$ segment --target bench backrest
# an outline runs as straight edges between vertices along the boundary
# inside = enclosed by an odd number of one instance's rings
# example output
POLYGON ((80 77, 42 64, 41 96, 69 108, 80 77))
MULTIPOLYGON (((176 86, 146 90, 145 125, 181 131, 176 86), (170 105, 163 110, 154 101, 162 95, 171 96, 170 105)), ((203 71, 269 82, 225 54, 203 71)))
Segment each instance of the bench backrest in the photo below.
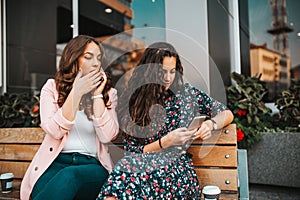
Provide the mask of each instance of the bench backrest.
POLYGON ((0 128, 0 152, 1 150, 0 159, 0 173, 13 172, 16 181, 20 181, 23 177, 32 159, 39 147, 45 135, 44 131, 40 128, 0 128))
POLYGON ((201 187, 208 185, 215 185, 219 187, 222 191, 224 193, 238 194, 238 174, 237 147, 237 143, 236 128, 235 124, 230 124, 222 129, 213 133, 211 138, 207 140, 203 141, 199 140, 195 140, 188 150, 193 156, 192 158, 198 178, 200 182, 201 187))
MULTIPOLYGON (((193 155, 192 159, 195 166, 198 177, 201 187, 208 185, 217 185, 222 191, 222 193, 228 193, 231 195, 230 199, 237 199, 238 194, 237 145, 236 128, 235 124, 231 124, 218 131, 214 132, 211 138, 205 141, 197 140, 189 147, 188 152, 193 155)), ((0 128, 0 173, 13 172, 15 176, 14 186, 18 187, 34 155, 38 149, 45 135, 44 131, 40 128, 0 128)), ((110 148, 110 152, 113 156, 115 162, 122 157, 123 151, 119 149, 122 148, 122 141, 119 136, 113 143, 121 148, 110 148)))

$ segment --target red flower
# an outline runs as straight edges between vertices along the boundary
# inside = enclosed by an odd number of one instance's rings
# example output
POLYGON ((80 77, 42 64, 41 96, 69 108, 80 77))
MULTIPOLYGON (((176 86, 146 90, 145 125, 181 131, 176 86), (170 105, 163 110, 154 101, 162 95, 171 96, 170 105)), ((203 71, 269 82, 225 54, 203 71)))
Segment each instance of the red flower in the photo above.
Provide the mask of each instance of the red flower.
POLYGON ((245 135, 243 131, 239 129, 237 129, 237 142, 239 142, 243 139, 245 135))
POLYGON ((39 106, 38 105, 34 105, 34 107, 32 109, 32 113, 36 114, 37 113, 39 112, 39 106))
POLYGON ((247 114, 246 110, 238 110, 237 115, 241 116, 245 116, 247 114))

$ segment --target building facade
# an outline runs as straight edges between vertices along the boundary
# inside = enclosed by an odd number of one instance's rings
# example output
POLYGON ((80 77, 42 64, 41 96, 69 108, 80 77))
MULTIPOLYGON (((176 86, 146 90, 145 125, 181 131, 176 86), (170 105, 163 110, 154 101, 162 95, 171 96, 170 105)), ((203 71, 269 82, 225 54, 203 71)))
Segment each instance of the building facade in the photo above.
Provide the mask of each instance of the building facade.
MULTIPOLYGON (((24 1, 14 0, 1 0, 2 22, 2 58, 0 72, 3 76, 0 85, 1 92, 38 91, 46 79, 54 75, 56 71, 57 62, 65 43, 77 34, 87 34, 98 38, 106 47, 111 61, 117 60, 122 63, 128 62, 128 57, 122 55, 136 48, 142 48, 141 42, 133 43, 134 33, 130 31, 133 26, 131 22, 134 17, 141 18, 146 11, 158 15, 148 7, 144 9, 140 16, 135 16, 132 8, 133 0, 64 0, 50 1, 28 0, 24 1)), ((188 2, 180 0, 152 0, 153 3, 160 3, 164 8, 164 16, 163 31, 159 30, 159 34, 164 35, 163 39, 173 44, 183 56, 185 64, 185 74, 192 84, 198 86, 219 100, 225 102, 225 86, 231 84, 230 73, 234 71, 249 75, 249 49, 248 16, 248 1, 228 0, 221 1, 217 0, 192 0, 188 2), (195 77, 195 71, 199 76, 195 77), (191 66, 189 71, 187 66, 191 66)), ((152 29, 147 29, 145 34, 148 39, 153 35, 152 29)), ((119 64, 114 65, 119 70, 119 64)))
POLYGON ((53 77, 56 71, 57 61, 64 46, 70 39, 79 34, 86 34, 98 38, 102 41, 111 36, 121 33, 126 33, 118 37, 119 43, 108 41, 104 42, 108 47, 109 54, 114 58, 124 54, 128 49, 132 48, 131 41, 132 34, 129 30, 132 28, 131 21, 133 17, 133 12, 131 8, 131 0, 64 0, 50 1, 28 0, 23 1, 15 0, 1 0, 1 63, 0 74, 2 73, 0 87, 2 92, 14 92, 39 91, 44 83, 48 78, 53 77))
POLYGON ((250 47, 251 74, 251 76, 255 76, 257 74, 261 74, 261 80, 265 82, 270 94, 269 93, 269 98, 272 99, 277 95, 283 90, 288 88, 290 83, 291 76, 290 71, 291 67, 290 66, 290 59, 289 57, 267 48, 266 44, 262 45, 253 45, 253 43, 250 47))
POLYGON ((291 74, 292 78, 296 80, 300 80, 300 65, 298 65, 294 67, 291 69, 291 74))

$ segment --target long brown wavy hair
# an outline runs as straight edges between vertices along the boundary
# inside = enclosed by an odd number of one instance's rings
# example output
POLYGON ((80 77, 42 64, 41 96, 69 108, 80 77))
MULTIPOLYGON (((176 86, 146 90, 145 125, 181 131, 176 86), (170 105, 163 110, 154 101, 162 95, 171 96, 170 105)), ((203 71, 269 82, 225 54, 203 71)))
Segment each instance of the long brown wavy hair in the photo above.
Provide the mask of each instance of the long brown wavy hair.
MULTIPOLYGON (((162 105, 166 97, 173 94, 182 87, 183 83, 182 77, 183 73, 183 68, 178 54, 175 49, 171 44, 164 42, 158 42, 152 44, 146 48, 140 61, 136 68, 135 68, 129 81, 127 89, 121 94, 117 110, 120 121, 124 119, 124 115, 130 115, 131 122, 127 123, 126 120, 122 123, 127 127, 122 127, 123 130, 126 130, 133 125, 132 123, 141 127, 149 125, 151 120, 149 111, 153 105, 157 104, 162 105), (162 65, 164 57, 176 57, 176 73, 175 78, 170 88, 166 92, 163 82, 163 72, 162 65)), ((133 129, 129 132, 135 131, 133 129)))
MULTIPOLYGON (((90 36, 84 35, 79 35, 70 40, 65 47, 62 54, 59 64, 58 70, 56 73, 55 78, 56 88, 58 92, 58 98, 57 102, 60 108, 64 104, 73 86, 73 83, 77 74, 79 70, 78 62, 78 58, 83 54, 86 47, 89 43, 93 42, 99 46, 101 54, 101 67, 105 68, 107 64, 105 53, 103 46, 94 38, 90 36)), ((93 113, 93 104, 91 98, 92 94, 89 93, 83 96, 83 105, 85 105, 84 111, 90 120, 93 113)), ((107 82, 103 90, 104 102, 107 108, 108 106, 109 98, 108 91, 112 88, 111 76, 106 72, 107 78, 107 82)))

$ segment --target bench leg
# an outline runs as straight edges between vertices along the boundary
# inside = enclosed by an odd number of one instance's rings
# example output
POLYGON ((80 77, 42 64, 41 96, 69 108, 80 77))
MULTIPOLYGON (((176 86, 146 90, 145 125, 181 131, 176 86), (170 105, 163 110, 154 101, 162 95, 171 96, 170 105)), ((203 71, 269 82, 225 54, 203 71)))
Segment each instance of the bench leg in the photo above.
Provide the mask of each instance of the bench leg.
POLYGON ((243 149, 238 149, 238 172, 239 190, 239 199, 242 200, 249 200, 249 190, 248 177, 248 173, 247 154, 247 150, 243 149))

